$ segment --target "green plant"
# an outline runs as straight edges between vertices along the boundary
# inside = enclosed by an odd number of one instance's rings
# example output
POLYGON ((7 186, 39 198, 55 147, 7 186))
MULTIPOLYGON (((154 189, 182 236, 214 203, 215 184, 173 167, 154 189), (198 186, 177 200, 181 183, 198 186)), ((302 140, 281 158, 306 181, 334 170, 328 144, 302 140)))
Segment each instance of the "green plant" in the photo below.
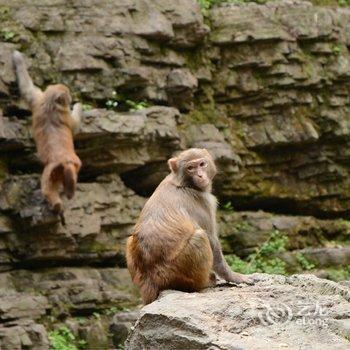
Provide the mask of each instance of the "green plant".
POLYGON ((148 103, 143 101, 139 102, 137 102, 130 100, 126 100, 125 102, 128 106, 130 109, 130 111, 134 111, 141 110, 145 108, 149 107, 148 103))
POLYGON ((2 34, 3 39, 6 41, 11 41, 16 35, 13 31, 7 30, 2 30, 1 34, 2 34))
POLYGON ((87 345, 87 341, 83 339, 79 339, 81 340, 78 340, 77 345, 78 343, 78 348, 82 350, 86 349, 87 345))
POLYGON ((119 102, 117 100, 117 95, 116 91, 113 91, 112 96, 111 98, 106 101, 106 107, 109 109, 115 109, 119 104, 119 102))
POLYGON ((247 231, 252 228, 252 226, 249 222, 245 221, 240 221, 242 222, 239 222, 234 226, 237 231, 247 231))
POLYGON ((285 275, 287 274, 286 267, 286 263, 282 260, 279 258, 272 258, 268 260, 263 259, 259 259, 251 266, 255 266, 257 272, 262 272, 270 274, 276 274, 285 275))
POLYGON ((85 324, 86 320, 86 318, 84 317, 79 317, 79 316, 75 318, 77 322, 81 325, 85 324))
POLYGON ((109 316, 114 314, 118 312, 125 312, 130 311, 130 309, 126 307, 122 306, 114 306, 110 307, 111 308, 105 310, 104 313, 105 315, 109 316))
POLYGON ((118 308, 114 306, 110 308, 105 311, 105 314, 109 316, 115 314, 118 310, 118 308))
POLYGON ((303 270, 311 270, 315 268, 315 265, 306 259, 306 258, 302 253, 298 253, 296 256, 298 262, 300 266, 303 270))
POLYGON ((286 265, 284 261, 279 258, 273 256, 279 253, 285 251, 285 247, 289 239, 278 230, 273 230, 270 235, 268 239, 264 242, 260 248, 258 249, 248 257, 247 262, 234 255, 230 255, 226 257, 226 259, 231 268, 235 271, 243 273, 248 273, 261 272, 273 274, 286 274, 286 265))
POLYGON ((283 233, 276 229, 271 232, 271 233, 267 241, 263 243, 261 247, 258 251, 257 255, 264 256, 268 256, 272 254, 285 251, 286 244, 288 243, 288 239, 283 233))
POLYGON ((348 0, 337 0, 338 4, 343 7, 348 6, 350 5, 350 1, 348 0))
POLYGON ((272 274, 286 274, 286 265, 284 261, 277 257, 272 257, 276 254, 285 251, 285 247, 289 239, 284 235, 280 231, 275 229, 271 233, 268 239, 256 252, 252 254, 249 264, 258 272, 264 272, 272 274))
POLYGON ((75 337, 69 329, 65 326, 61 326, 61 327, 57 329, 50 332, 49 333, 50 346, 51 350, 78 350, 77 346, 75 344, 75 337))
POLYGON ((333 269, 329 269, 327 270, 328 276, 328 278, 334 281, 338 281, 349 280, 350 278, 350 267, 346 267, 344 268, 333 269))
POLYGON ((237 256, 233 254, 225 256, 227 262, 233 271, 246 274, 254 272, 252 271, 250 271, 248 263, 237 256))
POLYGON ((100 320, 101 316, 100 313, 96 312, 93 312, 92 315, 95 319, 100 320))
POLYGON ((89 111, 94 107, 92 105, 88 104, 82 104, 82 107, 83 111, 89 111))
POLYGON ((149 107, 148 103, 144 101, 136 102, 132 100, 128 99, 127 99, 122 95, 118 95, 116 91, 113 91, 112 96, 111 98, 107 100, 105 104, 108 110, 109 109, 116 109, 120 102, 125 102, 130 111, 135 111, 143 109, 149 107))
POLYGON ((336 45, 335 44, 332 48, 332 51, 334 55, 339 55, 341 51, 340 47, 336 45))
POLYGON ((234 211, 234 208, 231 202, 232 201, 230 201, 226 202, 226 203, 222 205, 222 209, 228 211, 234 211))
POLYGON ((199 4, 200 5, 203 16, 208 16, 210 8, 214 5, 214 1, 212 0, 198 0, 199 4))

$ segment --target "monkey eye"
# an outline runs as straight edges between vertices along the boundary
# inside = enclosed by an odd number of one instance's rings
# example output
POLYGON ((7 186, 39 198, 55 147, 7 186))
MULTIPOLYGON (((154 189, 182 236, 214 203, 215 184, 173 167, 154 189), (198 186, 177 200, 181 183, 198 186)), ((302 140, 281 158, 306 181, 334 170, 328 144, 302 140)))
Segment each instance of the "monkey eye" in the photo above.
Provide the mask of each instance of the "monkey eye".
POLYGON ((190 167, 189 165, 187 169, 190 171, 192 171, 194 168, 194 166, 190 165, 190 167))
POLYGON ((204 161, 203 161, 198 165, 201 167, 206 167, 207 165, 208 164, 204 161))

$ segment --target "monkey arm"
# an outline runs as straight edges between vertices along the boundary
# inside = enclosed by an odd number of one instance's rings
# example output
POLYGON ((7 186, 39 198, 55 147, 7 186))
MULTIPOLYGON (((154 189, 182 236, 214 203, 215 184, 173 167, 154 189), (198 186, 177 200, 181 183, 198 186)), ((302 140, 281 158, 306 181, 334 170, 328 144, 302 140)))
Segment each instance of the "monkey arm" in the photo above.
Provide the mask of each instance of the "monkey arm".
POLYGON ((71 114, 72 122, 72 130, 74 135, 78 133, 79 132, 79 128, 81 124, 82 116, 83 113, 82 108, 82 104, 80 103, 75 103, 72 110, 71 114))
POLYGON ((21 95, 29 105, 31 108, 40 97, 42 97, 43 93, 40 88, 36 87, 33 83, 29 75, 24 59, 22 55, 19 51, 14 51, 12 58, 18 82, 21 95))
POLYGON ((228 281, 231 277, 232 271, 224 258, 222 251, 221 245, 216 233, 213 234, 209 235, 208 235, 213 254, 213 268, 216 273, 222 278, 228 281))
POLYGON ((242 283, 253 284, 254 280, 251 278, 246 276, 239 273, 233 272, 227 263, 223 255, 221 245, 216 232, 212 232, 214 233, 208 235, 213 254, 213 268, 216 273, 222 278, 229 282, 238 283, 242 283))

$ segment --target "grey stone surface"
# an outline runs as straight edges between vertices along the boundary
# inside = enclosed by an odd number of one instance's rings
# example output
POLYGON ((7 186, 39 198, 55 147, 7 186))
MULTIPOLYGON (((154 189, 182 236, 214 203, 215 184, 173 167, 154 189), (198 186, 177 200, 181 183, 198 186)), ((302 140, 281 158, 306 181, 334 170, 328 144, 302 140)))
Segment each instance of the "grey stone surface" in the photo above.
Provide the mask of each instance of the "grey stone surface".
POLYGON ((9 219, 4 215, 1 239, 0 264, 2 270, 17 267, 40 266, 44 262, 48 265, 101 263, 110 261, 116 263, 121 255, 124 255, 124 243, 144 203, 144 199, 135 195, 131 190, 126 188, 118 176, 111 176, 94 183, 79 184, 77 193, 73 201, 65 201, 65 226, 61 226, 59 217, 52 214, 44 200, 40 192, 39 178, 27 175, 13 178, 3 184, 3 190, 0 196, 0 206, 2 210, 10 210, 11 214, 9 219))
POLYGON ((322 280, 310 275, 297 275, 289 277, 260 275, 261 281, 255 285, 240 288, 234 287, 224 287, 207 290, 201 293, 166 292, 156 301, 143 308, 140 316, 126 343, 126 349, 134 350, 141 349, 226 349, 279 349, 283 348, 294 349, 348 349, 350 310, 350 288, 328 281, 322 280))
POLYGON ((31 294, 19 293, 7 289, 3 289, 4 285, 0 285, 0 345, 1 349, 10 350, 32 349, 45 350, 49 350, 49 343, 46 328, 42 325, 37 323, 41 316, 45 315, 51 308, 46 297, 31 294))

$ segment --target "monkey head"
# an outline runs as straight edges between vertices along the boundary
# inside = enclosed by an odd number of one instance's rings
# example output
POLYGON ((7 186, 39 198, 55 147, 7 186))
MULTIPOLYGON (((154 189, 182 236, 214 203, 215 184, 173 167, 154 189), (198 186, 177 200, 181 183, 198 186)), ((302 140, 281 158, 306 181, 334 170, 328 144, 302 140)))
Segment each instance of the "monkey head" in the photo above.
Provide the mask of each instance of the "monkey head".
POLYGON ((192 148, 181 153, 177 156, 168 160, 168 164, 178 186, 190 187, 200 191, 210 191, 212 180, 217 172, 215 164, 212 157, 206 149, 192 148))

